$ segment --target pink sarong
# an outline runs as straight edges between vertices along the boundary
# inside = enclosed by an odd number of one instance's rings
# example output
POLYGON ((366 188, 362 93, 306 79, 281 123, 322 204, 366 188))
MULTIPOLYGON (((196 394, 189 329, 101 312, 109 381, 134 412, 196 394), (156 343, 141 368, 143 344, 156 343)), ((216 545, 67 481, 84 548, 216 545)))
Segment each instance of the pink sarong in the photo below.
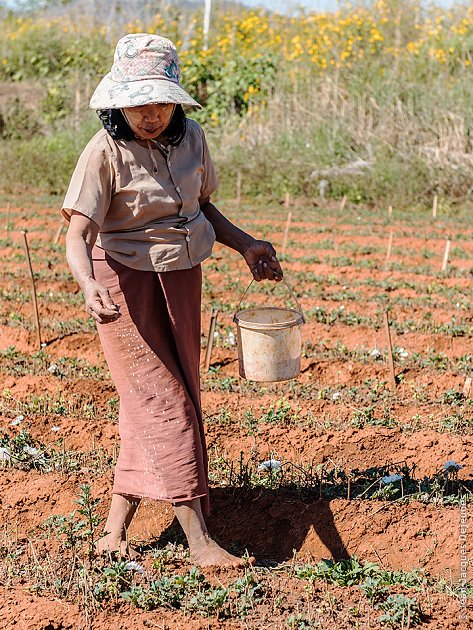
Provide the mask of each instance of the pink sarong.
POLYGON ((94 246, 93 264, 96 280, 108 288, 112 299, 119 307, 121 316, 115 322, 97 325, 101 342, 111 375, 120 397, 119 426, 121 445, 114 476, 113 493, 177 503, 201 497, 204 515, 209 513, 208 481, 208 466, 201 407, 199 374, 201 317, 201 287, 202 277, 200 264, 191 269, 162 272, 134 270, 116 261, 102 250, 94 246))

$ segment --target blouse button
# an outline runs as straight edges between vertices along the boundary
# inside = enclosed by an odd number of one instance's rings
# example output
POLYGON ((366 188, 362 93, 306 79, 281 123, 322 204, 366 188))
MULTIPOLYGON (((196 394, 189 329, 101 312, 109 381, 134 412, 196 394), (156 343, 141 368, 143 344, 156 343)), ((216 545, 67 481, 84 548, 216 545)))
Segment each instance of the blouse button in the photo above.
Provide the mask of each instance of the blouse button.
POLYGON ((179 194, 181 192, 181 188, 178 186, 177 185, 176 190, 179 194))
POLYGON ((186 236, 185 239, 188 243, 191 239, 190 236, 186 236))

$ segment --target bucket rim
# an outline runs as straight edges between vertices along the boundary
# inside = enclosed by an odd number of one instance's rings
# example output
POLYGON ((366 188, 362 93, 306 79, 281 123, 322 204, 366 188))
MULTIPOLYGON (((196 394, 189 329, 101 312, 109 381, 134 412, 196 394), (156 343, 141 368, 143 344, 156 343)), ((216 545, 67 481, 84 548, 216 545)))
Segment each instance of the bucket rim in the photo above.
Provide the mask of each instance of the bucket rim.
POLYGON ((303 314, 295 309, 291 308, 270 307, 266 306, 259 306, 261 307, 256 307, 238 310, 234 315, 233 320, 238 327, 251 330, 277 330, 299 326, 305 323, 305 320, 303 314), (295 315, 294 319, 284 322, 269 323, 259 322, 249 322, 241 319, 241 314, 250 311, 258 311, 261 310, 283 311, 292 313, 295 315))

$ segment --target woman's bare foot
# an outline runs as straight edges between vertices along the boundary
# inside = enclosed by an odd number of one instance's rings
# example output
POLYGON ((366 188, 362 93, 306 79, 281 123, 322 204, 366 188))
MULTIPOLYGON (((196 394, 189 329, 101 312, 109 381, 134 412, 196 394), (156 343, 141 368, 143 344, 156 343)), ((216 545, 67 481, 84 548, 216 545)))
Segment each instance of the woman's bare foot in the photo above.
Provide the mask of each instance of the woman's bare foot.
POLYGON ((113 493, 110 511, 103 530, 107 533, 98 540, 95 546, 96 554, 107 556, 111 554, 118 555, 118 558, 134 560, 139 556, 138 552, 131 548, 127 541, 127 537, 126 533, 135 512, 141 499, 127 495, 122 495, 113 493))
POLYGON ((248 565, 253 565, 255 561, 254 557, 244 558, 234 556, 223 549, 214 541, 211 538, 208 532, 202 512, 201 499, 198 498, 187 501, 185 501, 174 504, 174 508, 176 516, 183 529, 189 544, 191 561, 201 567, 242 567, 248 565))
POLYGON ((192 544, 190 558, 191 562, 201 567, 223 567, 236 568, 255 564, 255 557, 240 557, 232 555, 221 547, 207 535, 192 544))
POLYGON ((134 560, 140 557, 140 554, 129 545, 127 541, 120 538, 112 534, 107 534, 98 540, 96 544, 96 551, 99 556, 107 556, 110 554, 117 554, 120 559, 134 560))

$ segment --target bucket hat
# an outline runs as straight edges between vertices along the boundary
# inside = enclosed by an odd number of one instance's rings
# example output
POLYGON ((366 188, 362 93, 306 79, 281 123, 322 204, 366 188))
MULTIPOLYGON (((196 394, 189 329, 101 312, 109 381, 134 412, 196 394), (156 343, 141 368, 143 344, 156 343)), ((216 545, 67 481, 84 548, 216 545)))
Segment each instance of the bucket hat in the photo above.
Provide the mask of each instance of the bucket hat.
POLYGON ((114 55, 114 60, 111 70, 101 81, 95 90, 90 101, 90 107, 97 110, 102 109, 114 109, 138 106, 155 103, 174 103, 202 108, 200 104, 191 97, 180 85, 180 67, 177 52, 174 45, 169 39, 153 34, 138 33, 126 35, 118 41, 114 55))

